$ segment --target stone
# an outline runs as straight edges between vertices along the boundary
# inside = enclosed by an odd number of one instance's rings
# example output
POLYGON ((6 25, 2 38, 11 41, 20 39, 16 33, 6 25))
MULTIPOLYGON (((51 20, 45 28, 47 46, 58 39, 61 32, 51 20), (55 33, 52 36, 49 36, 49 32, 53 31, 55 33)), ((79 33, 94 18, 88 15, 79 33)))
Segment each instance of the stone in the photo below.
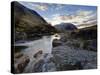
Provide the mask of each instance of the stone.
POLYGON ((22 73, 25 68, 28 64, 30 60, 28 56, 22 56, 24 57, 20 58, 18 63, 16 67, 15 68, 16 71, 14 72, 21 73, 22 73))
POLYGON ((15 58, 19 58, 23 56, 23 54, 21 53, 15 53, 15 58))
POLYGON ((42 72, 42 67, 44 63, 44 60, 42 59, 38 61, 34 66, 34 67, 33 71, 36 72, 42 72))
POLYGON ((35 55, 32 56, 35 58, 36 58, 40 55, 43 54, 43 51, 42 50, 38 51, 35 55))

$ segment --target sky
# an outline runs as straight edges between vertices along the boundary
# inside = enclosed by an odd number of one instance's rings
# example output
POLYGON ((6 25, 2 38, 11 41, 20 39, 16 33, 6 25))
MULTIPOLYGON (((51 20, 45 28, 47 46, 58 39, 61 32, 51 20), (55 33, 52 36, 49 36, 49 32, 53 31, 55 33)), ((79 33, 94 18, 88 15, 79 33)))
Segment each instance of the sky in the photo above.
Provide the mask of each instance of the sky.
POLYGON ((97 7, 95 6, 90 6, 76 5, 61 4, 42 3, 30 2, 19 2, 28 8, 34 10, 44 18, 47 22, 53 24, 51 25, 56 25, 62 23, 71 23, 77 26, 83 26, 92 25, 96 25, 97 23, 97 7))

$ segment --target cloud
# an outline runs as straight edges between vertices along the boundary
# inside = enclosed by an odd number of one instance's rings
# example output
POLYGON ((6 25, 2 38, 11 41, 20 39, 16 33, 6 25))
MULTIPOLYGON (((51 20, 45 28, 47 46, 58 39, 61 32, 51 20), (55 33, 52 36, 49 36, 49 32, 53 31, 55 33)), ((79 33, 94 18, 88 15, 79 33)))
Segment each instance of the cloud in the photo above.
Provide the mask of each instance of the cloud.
POLYGON ((75 14, 70 15, 66 14, 68 15, 63 15, 57 14, 53 15, 52 19, 48 21, 50 22, 54 25, 58 24, 62 22, 67 23, 69 22, 75 24, 75 25, 88 24, 97 23, 96 19, 97 21, 97 13, 92 11, 80 10, 79 10, 75 12, 75 14))
POLYGON ((48 5, 41 3, 36 4, 38 3, 26 2, 22 2, 24 1, 20 2, 20 3, 29 8, 33 10, 35 9, 38 10, 44 11, 48 9, 48 5))
MULTIPOLYGON (((64 12, 64 15, 61 15, 61 13, 57 13, 57 14, 50 15, 50 17, 45 17, 45 18, 47 21, 48 22, 52 24, 53 25, 59 24, 63 22, 66 23, 68 23, 69 22, 74 24, 78 26, 80 25, 80 26, 84 24, 85 25, 90 24, 88 25, 93 24, 97 24, 97 12, 92 10, 89 10, 79 9, 76 11, 77 10, 73 11, 68 11, 69 14, 67 14, 67 10, 65 14, 64 12), (75 13, 72 13, 73 12, 75 13)), ((65 8, 70 8, 63 5, 59 5, 55 4, 54 6, 54 4, 50 4, 38 3, 24 2, 20 2, 20 3, 29 8, 33 10, 45 11, 46 13, 46 9, 47 10, 52 8, 52 11, 56 10, 54 11, 60 11, 64 8, 67 7, 65 8)))
POLYGON ((81 17, 85 17, 92 14, 94 12, 92 11, 88 11, 82 10, 78 10, 76 13, 76 15, 81 17))
POLYGON ((57 4, 55 10, 59 10, 63 8, 65 6, 61 4, 59 4, 61 5, 57 4))
POLYGON ((39 5, 38 5, 34 8, 38 10, 44 11, 48 9, 48 6, 44 4, 45 5, 41 4, 39 5))

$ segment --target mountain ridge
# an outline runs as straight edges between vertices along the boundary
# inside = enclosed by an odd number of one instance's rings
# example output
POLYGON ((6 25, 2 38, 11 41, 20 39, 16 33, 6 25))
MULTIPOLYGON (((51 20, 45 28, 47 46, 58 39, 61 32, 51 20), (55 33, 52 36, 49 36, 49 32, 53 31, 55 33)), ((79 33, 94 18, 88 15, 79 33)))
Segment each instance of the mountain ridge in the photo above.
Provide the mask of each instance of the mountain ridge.
POLYGON ((15 36, 15 40, 17 41, 18 40, 24 40, 22 39, 27 40, 28 39, 41 37, 45 35, 51 35, 57 32, 57 30, 51 25, 46 22, 43 17, 42 17, 35 11, 28 8, 24 6, 18 2, 15 1, 11 3, 14 5, 12 6, 13 8, 12 12, 15 14, 12 15, 14 20, 13 19, 14 23, 15 24, 12 24, 15 28, 14 32, 15 36))

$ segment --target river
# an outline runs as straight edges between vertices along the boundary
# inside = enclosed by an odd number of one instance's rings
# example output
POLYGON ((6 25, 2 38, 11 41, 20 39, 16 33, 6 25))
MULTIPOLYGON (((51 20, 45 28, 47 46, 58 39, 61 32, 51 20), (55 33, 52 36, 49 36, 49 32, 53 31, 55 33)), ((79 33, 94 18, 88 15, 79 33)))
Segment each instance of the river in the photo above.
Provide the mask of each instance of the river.
POLYGON ((51 62, 50 61, 48 65, 49 58, 53 57, 52 56, 52 47, 53 49, 52 43, 54 39, 60 39, 59 35, 55 35, 57 34, 50 36, 44 36, 40 39, 32 41, 20 43, 16 43, 15 46, 27 46, 27 48, 21 51, 22 55, 23 53, 24 55, 29 57, 30 61, 24 70, 24 72, 27 72, 25 73, 30 72, 30 73, 33 72, 34 66, 36 66, 42 63, 42 65, 39 67, 41 67, 41 71, 52 71, 56 70, 55 65, 55 64, 51 62), (36 56, 36 57, 33 56, 37 55, 36 56), (35 64, 38 63, 37 65, 35 64), (42 59, 42 62, 41 61, 42 59), (52 68, 49 68, 50 67, 52 68))

